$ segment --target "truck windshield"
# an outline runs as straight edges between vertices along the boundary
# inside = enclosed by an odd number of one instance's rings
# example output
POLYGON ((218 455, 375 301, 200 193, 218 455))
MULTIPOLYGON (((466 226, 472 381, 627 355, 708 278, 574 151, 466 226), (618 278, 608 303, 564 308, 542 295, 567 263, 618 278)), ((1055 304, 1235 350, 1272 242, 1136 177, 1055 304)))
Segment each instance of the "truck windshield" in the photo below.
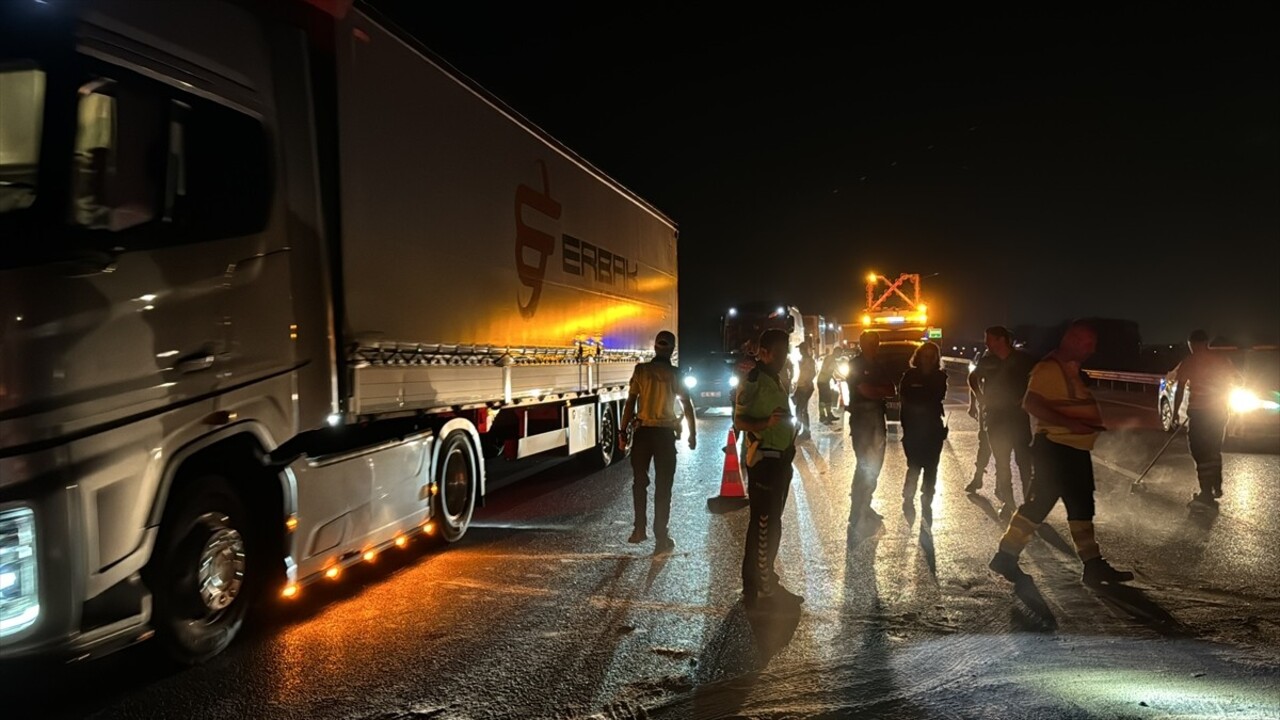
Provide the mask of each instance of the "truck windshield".
POLYGON ((32 63, 5 63, 0 66, 0 215, 27 209, 34 203, 37 190, 36 183, 44 102, 45 74, 32 63))

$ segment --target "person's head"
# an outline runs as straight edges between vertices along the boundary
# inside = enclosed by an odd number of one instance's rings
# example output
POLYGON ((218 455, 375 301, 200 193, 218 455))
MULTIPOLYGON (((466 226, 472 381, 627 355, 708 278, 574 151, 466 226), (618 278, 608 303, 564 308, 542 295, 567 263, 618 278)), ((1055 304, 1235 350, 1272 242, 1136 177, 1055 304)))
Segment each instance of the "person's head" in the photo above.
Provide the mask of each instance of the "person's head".
POLYGON ((775 373, 781 372, 788 361, 789 349, 789 337, 786 332, 778 328, 771 328, 763 332, 760 337, 757 359, 771 371, 775 373))
POLYGON ((927 371, 936 371, 941 369, 941 354, 939 346, 932 342, 923 342, 914 352, 910 360, 910 367, 917 368, 927 371))
POLYGON ((1075 321, 1068 326, 1059 344, 1058 353, 1065 360, 1081 362, 1094 354, 1097 343, 1097 332, 1091 324, 1081 321, 1075 321))
POLYGON ((879 333, 872 330, 868 330, 861 333, 859 340, 859 346, 863 354, 872 357, 877 353, 880 342, 879 333))
POLYGON ((1188 347, 1192 353, 1207 349, 1209 344, 1209 337, 1207 331, 1198 329, 1191 332, 1188 338, 1188 347))
POLYGON ((985 344, 987 349, 997 356, 1003 359, 1012 351, 1012 339, 1011 334, 1008 329, 1002 326, 992 326, 985 329, 985 344))
POLYGON ((656 357, 663 359, 670 359, 674 353, 676 338, 672 332, 663 330, 659 332, 655 337, 654 346, 656 357))
POLYGON ((797 346, 801 356, 806 358, 811 356, 810 345, 807 340, 801 343, 797 346))

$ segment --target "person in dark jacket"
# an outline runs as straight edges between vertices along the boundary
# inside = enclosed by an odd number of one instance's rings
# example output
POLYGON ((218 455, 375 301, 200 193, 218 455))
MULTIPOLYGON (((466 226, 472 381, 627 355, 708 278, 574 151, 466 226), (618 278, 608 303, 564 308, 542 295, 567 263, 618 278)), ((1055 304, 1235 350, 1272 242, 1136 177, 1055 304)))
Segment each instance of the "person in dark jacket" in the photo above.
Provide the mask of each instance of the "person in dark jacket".
POLYGON ((941 351, 935 343, 925 342, 917 348, 910 361, 910 367, 903 375, 899 383, 901 406, 902 444, 908 465, 903 491, 903 511, 909 513, 913 510, 916 487, 920 488, 922 509, 929 508, 935 491, 941 450, 947 434, 943 416, 943 405, 947 392, 947 376, 941 365, 941 351))
POLYGON ((894 379, 879 357, 879 333, 868 329, 862 333, 859 339, 861 353, 852 359, 847 379, 848 395, 849 430, 855 457, 855 472, 852 480, 850 526, 856 526, 859 520, 868 519, 877 524, 884 519, 871 505, 885 457, 887 432, 886 400, 896 394, 894 379))

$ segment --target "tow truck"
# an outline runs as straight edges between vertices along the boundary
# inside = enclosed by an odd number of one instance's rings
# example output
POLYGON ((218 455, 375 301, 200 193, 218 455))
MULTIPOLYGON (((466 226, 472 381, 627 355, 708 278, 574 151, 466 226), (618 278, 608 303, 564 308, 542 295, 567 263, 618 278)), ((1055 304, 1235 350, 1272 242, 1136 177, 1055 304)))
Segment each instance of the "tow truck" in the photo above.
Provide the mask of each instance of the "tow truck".
MULTIPOLYGON (((860 316, 860 322, 846 327, 846 335, 853 341, 865 330, 876 330, 880 338, 879 357, 896 384, 909 367, 910 360, 916 349, 927 340, 941 340, 943 329, 929 325, 928 308, 921 295, 921 275, 902 273, 895 279, 872 272, 867 276, 866 291, 866 305, 860 316)), ((891 437, 900 435, 901 399, 896 395, 886 400, 886 416, 891 437)), ((850 388, 845 382, 842 386, 842 400, 848 404, 850 388)))

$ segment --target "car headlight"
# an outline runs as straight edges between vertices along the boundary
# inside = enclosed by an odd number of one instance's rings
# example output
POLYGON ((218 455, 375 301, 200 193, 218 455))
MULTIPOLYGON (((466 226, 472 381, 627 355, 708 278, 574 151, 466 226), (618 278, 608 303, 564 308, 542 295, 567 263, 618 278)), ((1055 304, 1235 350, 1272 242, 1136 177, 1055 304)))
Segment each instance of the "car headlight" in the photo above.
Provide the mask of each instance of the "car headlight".
POLYGON ((34 513, 30 508, 20 507, 0 511, 0 637, 20 632, 33 624, 39 616, 40 610, 39 602, 36 548, 36 531, 34 513))
POLYGON ((837 363, 836 372, 841 379, 847 378, 850 368, 850 364, 847 360, 842 360, 837 363))
POLYGON ((1275 410, 1280 407, 1280 403, 1270 400, 1262 400, 1253 392, 1244 388, 1234 388, 1230 394, 1229 399, 1229 406, 1231 411, 1238 414, 1248 413, 1261 409, 1275 410))
POLYGON ((694 375, 690 374, 685 376, 683 380, 685 387, 689 389, 693 389, 697 384, 697 379, 694 375))
POLYGON ((737 387, 740 381, 738 375, 731 375, 729 378, 728 383, 731 388, 737 387))

